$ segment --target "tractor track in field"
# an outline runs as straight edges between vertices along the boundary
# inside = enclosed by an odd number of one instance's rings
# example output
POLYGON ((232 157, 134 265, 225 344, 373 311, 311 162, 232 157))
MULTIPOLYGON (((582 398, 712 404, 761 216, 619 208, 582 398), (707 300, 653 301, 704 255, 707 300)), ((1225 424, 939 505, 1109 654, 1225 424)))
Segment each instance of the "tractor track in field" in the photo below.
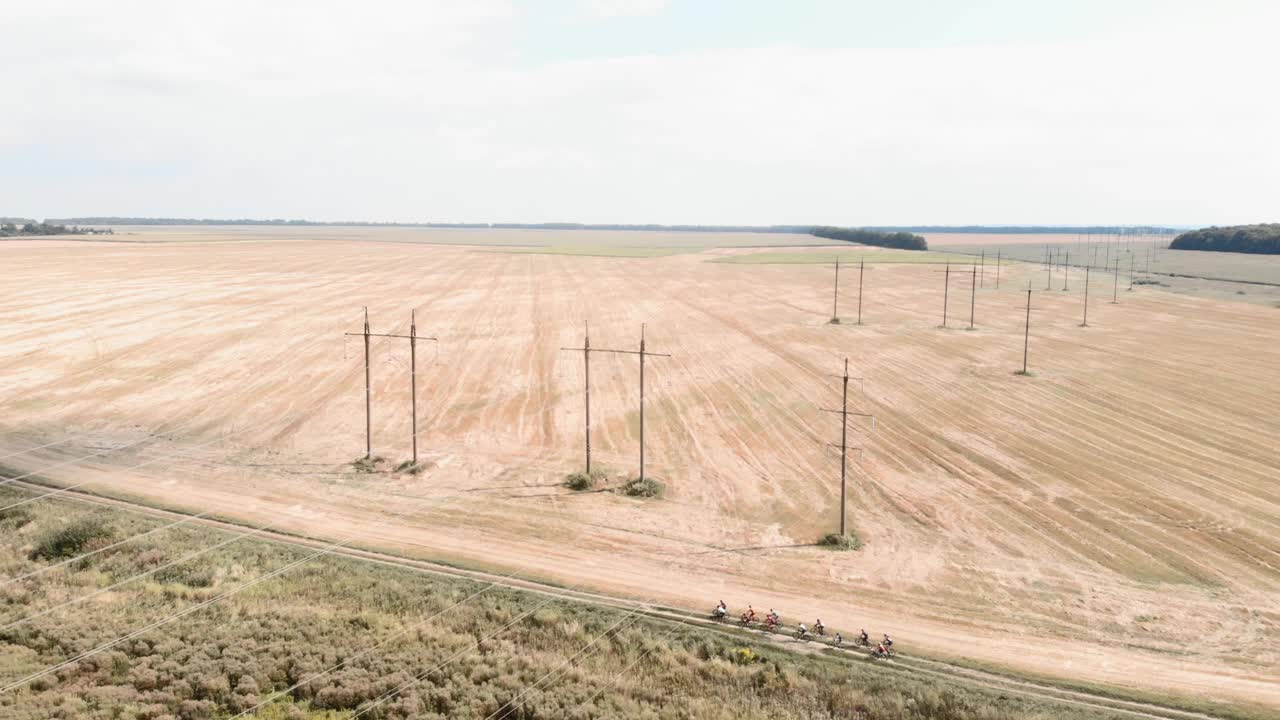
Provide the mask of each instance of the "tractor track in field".
MULTIPOLYGON (((1164 720, 1218 720, 1221 716, 1174 708, 1152 703, 1114 698, 1104 695, 1011 677, 942 660, 899 654, 892 660, 880 661, 886 672, 908 672, 981 687, 1001 693, 1096 710, 1122 716, 1164 720)), ((450 565, 349 546, 330 548, 331 541, 273 531, 260 531, 252 539, 314 550, 328 548, 326 554, 380 564, 438 576, 469 580, 569 600, 633 611, 638 601, 610 594, 566 588, 547 583, 456 567, 450 565)), ((846 662, 871 662, 865 648, 850 646, 838 649, 819 641, 799 642, 783 626, 779 632, 765 632, 758 629, 741 628, 731 622, 718 622, 697 611, 673 608, 655 603, 639 603, 645 609, 638 613, 652 619, 683 624, 740 638, 747 637, 793 652, 828 655, 846 662)), ((62 499, 134 512, 165 520, 189 519, 189 523, 229 532, 244 532, 249 526, 231 521, 209 518, 191 518, 193 514, 160 508, 143 503, 109 497, 79 490, 68 490, 61 494, 62 499)), ((57 484, 19 480, 9 483, 11 487, 39 493, 58 488, 57 484)))

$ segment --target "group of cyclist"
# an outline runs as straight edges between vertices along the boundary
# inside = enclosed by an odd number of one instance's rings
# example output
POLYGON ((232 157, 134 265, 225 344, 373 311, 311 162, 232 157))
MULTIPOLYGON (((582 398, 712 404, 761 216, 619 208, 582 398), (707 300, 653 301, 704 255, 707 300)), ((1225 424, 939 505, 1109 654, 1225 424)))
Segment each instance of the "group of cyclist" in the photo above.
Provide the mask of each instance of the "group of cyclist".
MULTIPOLYGON (((804 623, 799 623, 795 635, 796 639, 808 641, 814 637, 826 637, 826 627, 819 617, 813 624, 812 633, 804 623)), ((872 650, 872 657, 887 658, 893 655, 893 639, 886 633, 872 650)), ((775 632, 781 627, 780 616, 771 608, 760 623, 766 631, 775 632)), ((741 614, 739 624, 744 627, 749 627, 758 622, 757 614, 753 606, 749 605, 747 610, 741 614)), ((722 599, 711 614, 714 620, 725 620, 729 614, 727 606, 722 599)), ((871 648, 870 637, 863 628, 855 641, 858 646, 871 648)), ((831 640, 833 646, 838 648, 843 647, 845 641, 840 633, 836 633, 831 640)))

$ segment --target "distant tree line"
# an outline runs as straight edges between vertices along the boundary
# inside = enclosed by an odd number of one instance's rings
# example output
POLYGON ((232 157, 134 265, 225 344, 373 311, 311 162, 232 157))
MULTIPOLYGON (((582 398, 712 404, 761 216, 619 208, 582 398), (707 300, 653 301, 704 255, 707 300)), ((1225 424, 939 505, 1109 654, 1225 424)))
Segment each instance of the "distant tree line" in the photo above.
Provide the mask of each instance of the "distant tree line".
POLYGON ((102 230, 57 224, 46 222, 38 223, 31 221, 19 225, 12 222, 6 222, 0 223, 0 237, 41 236, 64 235, 100 234, 114 234, 110 228, 102 230))
POLYGON ((1266 223, 1262 224, 1204 228, 1184 233, 1175 238, 1169 248, 1177 250, 1196 250, 1264 254, 1280 254, 1280 223, 1266 223))
POLYGON ((884 232, 876 230, 853 228, 818 227, 811 230, 810 234, 819 237, 876 246, 912 250, 928 250, 927 240, 922 236, 907 232, 884 232))
MULTIPOLYGON (((122 217, 105 216, 51 219, 46 222, 85 225, 242 225, 311 226, 403 227, 479 229, 515 229, 697 232, 734 232, 812 234, 823 226, 807 225, 780 225, 758 226, 749 225, 641 224, 550 222, 544 223, 426 222, 317 221, 302 219, 220 219, 122 217)), ((1000 226, 969 225, 965 226, 865 226, 860 229, 888 233, 964 233, 987 234, 1066 234, 1080 233, 1103 234, 1165 234, 1175 232, 1169 228, 1149 226, 1000 226)))
POLYGON ((864 229, 888 232, 983 234, 1111 234, 1122 235, 1145 234, 1173 234, 1177 229, 1157 226, 1010 226, 967 225, 963 226, 865 226, 864 229))
POLYGON ((673 225, 651 224, 601 224, 558 222, 536 223, 459 223, 425 222, 319 221, 300 219, 235 219, 157 218, 103 216, 52 219, 48 221, 70 224, 115 225, 136 225, 140 226, 161 225, 183 226, 188 225, 229 225, 407 227, 477 229, 604 230, 715 232, 749 232, 806 234, 812 229, 812 225, 785 225, 763 226, 735 225, 673 225))

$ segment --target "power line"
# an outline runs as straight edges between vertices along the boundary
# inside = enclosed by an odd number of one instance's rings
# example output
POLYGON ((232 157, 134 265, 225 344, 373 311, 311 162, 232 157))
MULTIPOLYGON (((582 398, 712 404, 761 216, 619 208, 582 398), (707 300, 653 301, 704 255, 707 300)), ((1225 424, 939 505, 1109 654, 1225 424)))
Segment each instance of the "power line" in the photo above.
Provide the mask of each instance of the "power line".
POLYGON ((242 711, 227 720, 233 720, 250 714, 298 688, 328 675, 334 671, 350 665, 354 661, 377 650, 393 640, 403 636, 452 610, 460 607, 483 594, 497 587, 504 581, 513 578, 521 569, 517 569, 491 582, 482 588, 447 607, 425 618, 405 627, 375 644, 362 650, 351 656, 344 657, 341 661, 320 672, 301 678, 293 684, 272 694, 252 707, 242 711))
POLYGON ((406 688, 447 665, 467 651, 479 646, 485 642, 492 639, 552 602, 556 597, 549 597, 542 602, 519 615, 492 633, 463 647, 436 665, 415 675, 411 680, 385 693, 371 705, 356 712, 349 716, 347 720, 353 720, 362 716, 386 702, 406 688))
POLYGON ((586 468, 590 473, 590 407, 589 389, 590 385, 589 366, 590 352, 597 352, 634 355, 639 357, 639 479, 644 480, 645 450, 645 418, 644 407, 645 379, 645 357, 671 357, 671 354, 650 352, 646 350, 645 325, 641 324, 639 351, 633 350, 601 348, 591 348, 589 342, 589 334, 584 336, 584 346, 579 348, 560 348, 565 351, 579 351, 583 353, 586 394, 586 468))
POLYGON ((370 338, 377 337, 404 339, 409 340, 411 361, 411 419, 412 461, 416 467, 419 459, 418 450, 417 414, 416 345, 418 340, 437 341, 436 337, 419 336, 416 331, 416 310, 411 310, 410 331, 408 335, 391 333, 371 333, 370 328, 367 306, 364 310, 364 320, 363 331, 359 333, 344 333, 345 336, 363 337, 364 354, 366 417, 366 459, 372 459, 371 407, 372 403, 370 338))
MULTIPOLYGON (((198 417, 192 417, 186 422, 123 445, 91 453, 26 472, 20 475, 0 480, 0 487, 19 481, 31 478, 51 470, 63 467, 139 445, 158 436, 174 433, 192 427, 201 421, 198 417)), ((194 449, 213 444, 247 432, 252 429, 268 424, 270 420, 232 431, 214 439, 145 461, 123 469, 112 471, 118 473, 146 466, 161 460, 182 456, 194 449)), ((4 510, 33 501, 92 483, 92 481, 86 481, 61 488, 57 491, 16 503, 0 509, 4 510)), ((265 378, 257 383, 258 387, 269 385, 270 381, 265 378)), ((318 341, 313 341, 306 346, 316 345, 318 341)))
POLYGON ((486 716, 485 720, 493 720, 499 716, 508 717, 511 712, 522 705, 522 698, 553 675, 557 674, 590 648, 610 633, 618 629, 625 623, 629 625, 639 619, 639 612, 642 606, 638 603, 633 609, 604 631, 595 637, 570 657, 565 659, 560 665, 545 673, 535 681, 510 700, 505 702, 494 712, 486 716))
MULTIPOLYGON (((331 543, 297 560, 291 562, 282 567, 258 576, 251 580, 203 601, 136 630, 96 646, 73 657, 0 687, 0 693, 11 691, 75 663, 98 654, 127 641, 207 607, 223 599, 278 575, 313 559, 345 546, 359 537, 359 532, 352 532, 343 540, 331 543)), ((391 516, 394 518, 400 518, 425 508, 432 502, 440 498, 427 498, 424 502, 391 516)), ((459 496, 451 496, 445 500, 456 500, 459 496)))
MULTIPOLYGON (((874 416, 866 413, 848 411, 848 387, 850 378, 848 370, 848 359, 845 358, 842 378, 842 404, 840 410, 819 408, 826 412, 838 413, 841 417, 841 440, 839 446, 829 443, 831 447, 839 447, 841 456, 839 533, 843 538, 847 533, 847 473, 846 468, 848 448, 847 443, 848 417, 851 415, 871 418, 874 429, 874 416)), ((855 448, 861 455, 862 447, 855 448)), ((856 378, 861 383, 862 377, 856 378)))

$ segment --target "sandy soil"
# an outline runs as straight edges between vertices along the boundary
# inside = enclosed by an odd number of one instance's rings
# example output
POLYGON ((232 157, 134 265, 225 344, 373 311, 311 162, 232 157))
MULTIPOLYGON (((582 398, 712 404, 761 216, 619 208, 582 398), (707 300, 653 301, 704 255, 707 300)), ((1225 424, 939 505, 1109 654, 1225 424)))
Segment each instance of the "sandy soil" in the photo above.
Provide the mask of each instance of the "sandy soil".
MULTIPOLYGON (((95 243, 48 241, 1 244, 0 465, 41 471, 50 478, 324 537, 361 532, 361 544, 535 575, 687 606, 752 604, 837 627, 894 633, 905 648, 967 657, 1041 673, 1171 693, 1280 706, 1280 449, 1280 349, 1276 309, 1146 290, 1092 299, 1088 328, 1080 328, 1080 285, 1033 296, 1029 377, 1020 377, 1025 287, 1035 268, 1007 267, 999 289, 976 293, 977 330, 968 331, 968 279, 952 279, 949 329, 940 329, 942 274, 928 265, 868 265, 863 326, 830 326, 830 270, 817 266, 715 264, 705 252, 644 259, 508 254, 413 242, 273 240, 266 234, 237 242, 95 243), (668 482, 667 500, 643 502, 608 493, 568 494, 557 482, 582 462, 582 356, 559 348, 578 345, 589 320, 593 346, 632 348, 645 321, 650 351, 672 353, 647 365, 647 470, 668 482), (419 429, 428 471, 420 475, 356 474, 346 464, 364 451, 363 368, 358 329, 365 304, 376 332, 405 332, 413 308, 421 331, 441 340, 419 348, 419 429), (851 520, 868 544, 860 553, 836 554, 810 546, 837 522, 839 425, 824 408, 839 402, 837 373, 845 356, 864 383, 850 405, 877 418, 852 434, 864 455, 851 474, 851 520), (388 516, 437 497, 403 519, 388 516)), ((597 355, 592 360, 593 445, 597 460, 621 472, 635 472, 637 364, 632 356, 597 355)), ((373 340, 375 451, 398 461, 409 452, 408 348, 400 339, 373 340)), ((849 278, 840 314, 853 318, 856 287, 849 278)))

